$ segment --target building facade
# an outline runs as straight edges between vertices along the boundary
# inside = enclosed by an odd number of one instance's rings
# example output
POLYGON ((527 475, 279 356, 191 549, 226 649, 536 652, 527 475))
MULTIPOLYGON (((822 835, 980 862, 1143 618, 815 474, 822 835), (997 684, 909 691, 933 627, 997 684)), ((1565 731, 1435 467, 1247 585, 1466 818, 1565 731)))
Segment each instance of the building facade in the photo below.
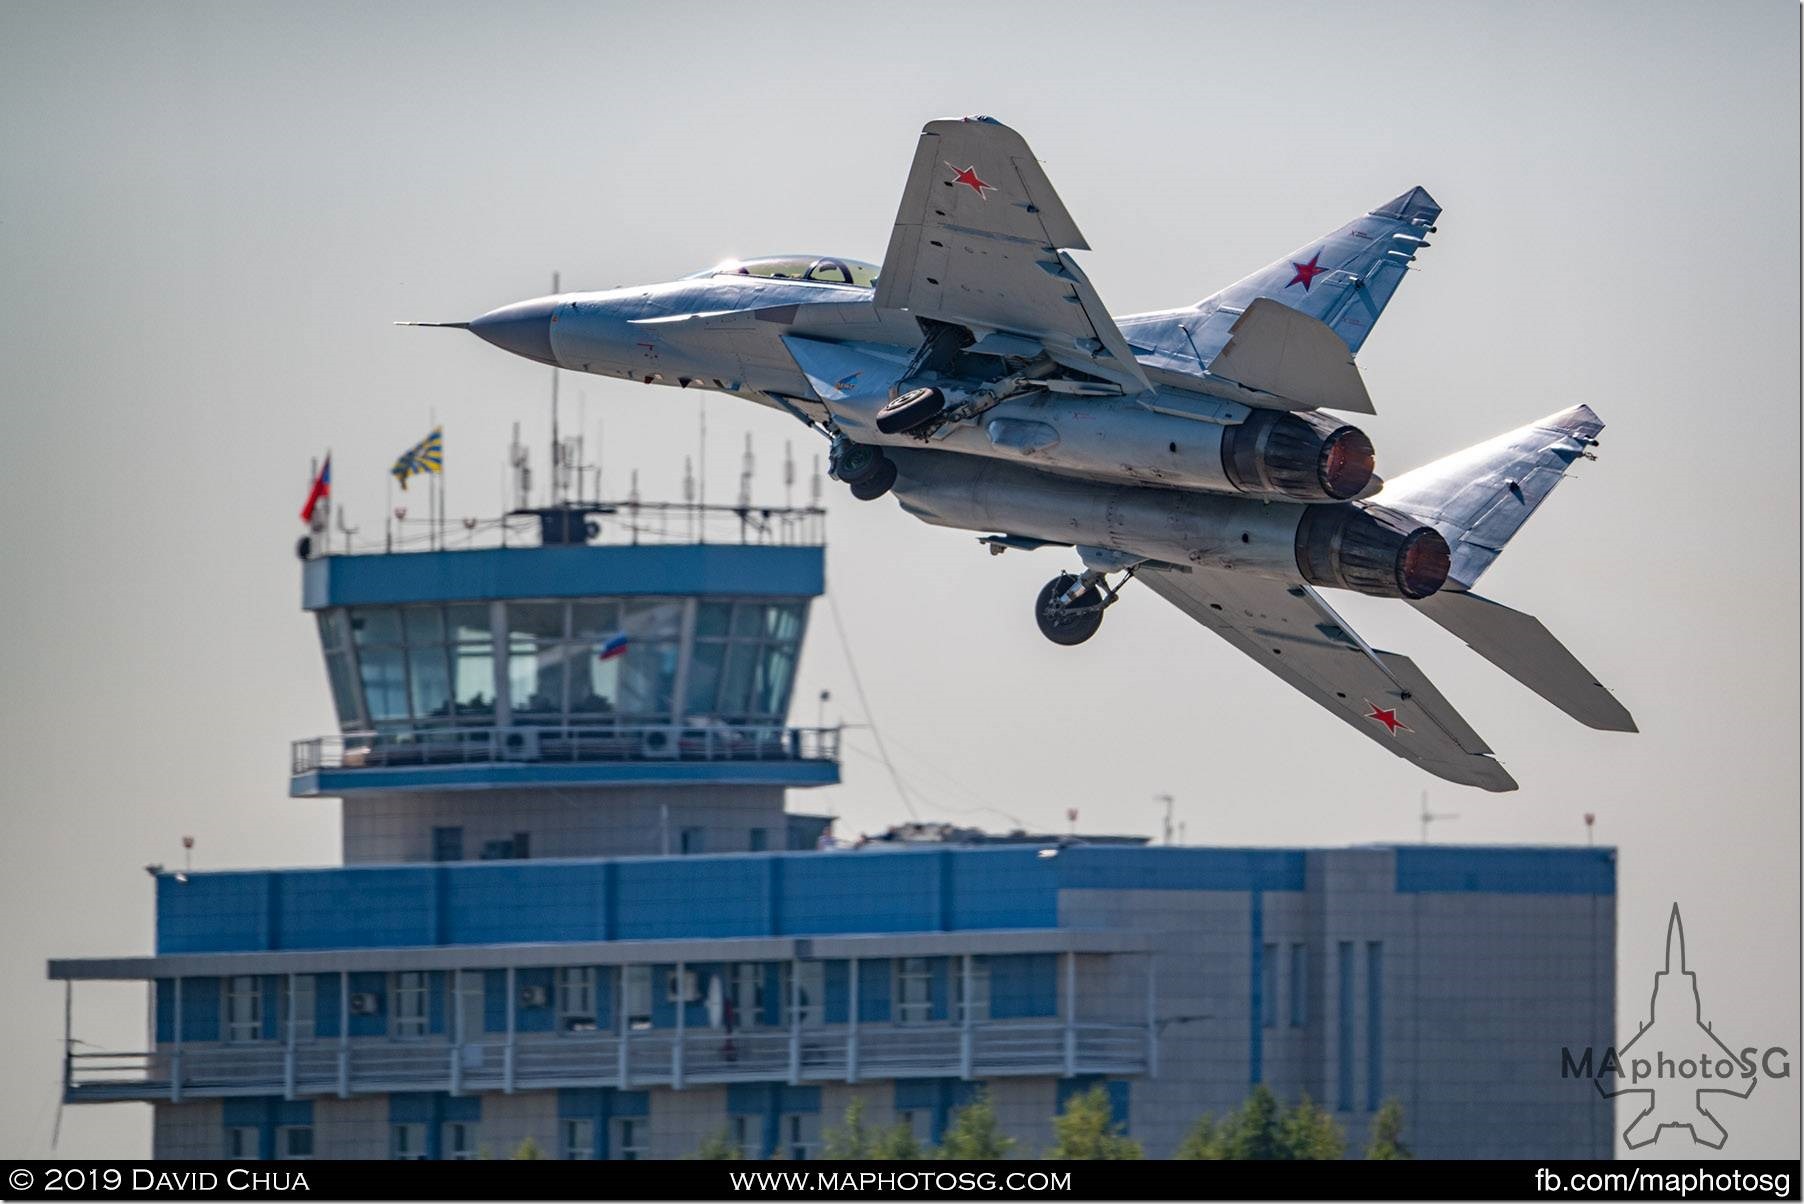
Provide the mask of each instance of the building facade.
POLYGON ((1328 1107, 1357 1146, 1382 1102, 1401 1101, 1410 1143, 1421 1156, 1586 1158, 1610 1155, 1610 1111, 1559 1075, 1559 1050, 1613 1041, 1615 854, 1590 848, 1221 849, 1085 843, 817 848, 827 823, 785 810, 786 791, 838 781, 837 731, 788 726, 794 662, 823 579, 821 545, 797 520, 770 518, 741 544, 544 542, 535 546, 312 557, 304 565, 304 603, 315 616, 341 731, 295 744, 291 793, 345 800, 343 867, 157 874, 153 956, 52 961, 49 976, 84 992, 95 982, 137 983, 149 1000, 145 1049, 105 1054, 69 1038, 64 1091, 69 1103, 150 1102, 158 1157, 507 1157, 529 1139, 550 1157, 679 1158, 722 1140, 751 1157, 812 1158, 855 1098, 872 1124, 904 1123, 931 1144, 961 1105, 983 1090, 1024 1155, 1050 1144, 1050 1119, 1073 1092, 1104 1084, 1119 1118, 1152 1156, 1169 1155, 1198 1117, 1236 1107, 1256 1083, 1328 1107))

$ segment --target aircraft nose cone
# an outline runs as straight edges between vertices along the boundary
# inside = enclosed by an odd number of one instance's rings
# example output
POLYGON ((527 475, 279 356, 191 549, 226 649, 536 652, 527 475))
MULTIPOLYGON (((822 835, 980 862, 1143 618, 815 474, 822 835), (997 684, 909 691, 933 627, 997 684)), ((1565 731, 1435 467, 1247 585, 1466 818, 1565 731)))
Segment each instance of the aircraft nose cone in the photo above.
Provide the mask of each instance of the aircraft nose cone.
POLYGON ((550 366, 558 366, 551 344, 550 331, 557 303, 553 296, 519 302, 496 309, 471 321, 468 328, 484 340, 501 349, 550 366))

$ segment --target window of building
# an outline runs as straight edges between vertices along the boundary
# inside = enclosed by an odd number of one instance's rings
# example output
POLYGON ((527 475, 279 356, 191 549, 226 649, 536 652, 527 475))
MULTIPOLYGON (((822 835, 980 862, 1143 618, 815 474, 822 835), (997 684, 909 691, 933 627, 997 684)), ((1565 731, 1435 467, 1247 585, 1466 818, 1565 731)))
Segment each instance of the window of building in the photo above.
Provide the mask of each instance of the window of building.
POLYGON ((689 717, 717 716, 730 721, 780 721, 786 712, 804 611, 803 604, 788 602, 699 602, 683 712, 689 717))
POLYGON ((391 992, 392 1036, 401 1039, 415 1039, 426 1036, 428 1026, 428 975, 423 972, 397 972, 393 977, 391 992))
POLYGON ((428 1156, 425 1125, 421 1123, 400 1123, 391 1125, 391 1157, 396 1160, 425 1160, 428 1156))
POLYGON ((249 1042, 262 1039, 262 980, 256 976, 234 976, 225 979, 225 1033, 227 1041, 233 1043, 249 1042))
POLYGON ((648 1156, 649 1124, 644 1118, 623 1118, 613 1120, 612 1156, 619 1160, 640 1160, 648 1156))
POLYGON ((917 1142, 924 1147, 932 1146, 934 1137, 932 1132, 933 1114, 929 1109, 907 1109, 896 1112, 897 1123, 908 1130, 917 1142))
POLYGON ((446 608, 448 651, 451 662, 453 701, 456 715, 462 723, 480 722, 493 716, 496 696, 494 652, 490 607, 486 604, 454 604, 446 608))
POLYGON ((297 1043, 314 1040, 316 1033, 316 977, 311 974, 303 974, 284 981, 280 1004, 281 1032, 284 1038, 292 1037, 297 1043))
POLYGON ((758 1116, 736 1115, 731 1118, 731 1135, 733 1144, 737 1147, 743 1158, 750 1160, 761 1159, 763 1155, 762 1136, 762 1119, 758 1116))
POLYGON ((652 994, 651 967, 647 965, 630 965, 623 968, 624 998, 624 1012, 628 1027, 634 1029, 650 1028, 652 1017, 652 994))
POLYGON ((360 607, 349 610, 349 618, 368 718, 378 728, 404 727, 410 718, 404 645, 398 607, 360 607))
POLYGON ((1294 1028, 1303 1028, 1307 1022, 1307 969, 1306 944, 1293 942, 1290 947, 1290 1025, 1294 1028))
POLYGON ((753 852, 767 851, 769 834, 768 829, 754 828, 749 831, 749 850, 753 852))
POLYGON ((991 1007, 991 985, 990 966, 984 958, 973 958, 970 966, 969 999, 965 997, 966 986, 960 982, 959 1013, 961 1021, 967 1018, 975 1023, 989 1020, 991 1007))
POLYGON ((590 1031, 596 1027, 596 993, 597 975, 595 967, 561 967, 556 970, 555 980, 558 1026, 561 1031, 590 1031))
POLYGON ((570 637, 573 646, 570 650, 569 710, 572 722, 586 722, 612 719, 620 713, 619 698, 622 661, 631 649, 631 638, 623 629, 620 602, 608 600, 572 603, 570 637))
POLYGON ((824 997, 824 963, 817 961, 783 963, 783 997, 786 1022, 804 1027, 818 1027, 825 1021, 824 997))
POLYGON ((345 611, 333 609, 321 611, 318 619, 321 642, 336 713, 342 730, 350 731, 363 727, 361 706, 354 670, 349 627, 345 611))
POLYGON ((509 701, 515 721, 557 721, 564 712, 565 665, 574 650, 567 641, 565 605, 554 602, 510 602, 506 604, 509 701))
POLYGON ((311 1125, 280 1126, 276 1133, 276 1158, 290 1160, 311 1159, 314 1155, 314 1133, 311 1125))
POLYGON ((561 1142, 560 1157, 564 1160, 589 1160, 594 1158, 594 1121, 587 1119, 567 1119, 561 1123, 561 1142))
POLYGON ((1261 1022, 1263 1027, 1272 1028, 1276 1026, 1279 1013, 1279 1002, 1278 997, 1280 978, 1279 945, 1267 943, 1263 946, 1261 964, 1261 1022))
POLYGON ((439 862, 454 862, 463 860, 464 830, 461 826, 435 826, 432 830, 432 860, 439 862))
POLYGON ((412 715, 420 724, 446 724, 453 718, 451 660, 446 641, 445 610, 442 606, 410 606, 401 609, 402 629, 406 645, 412 715))
POLYGON ((932 1018, 932 974, 929 959, 918 957, 897 959, 894 1000, 896 1023, 924 1023, 932 1018))
POLYGON ((817 1157, 819 1150, 819 1116, 813 1113, 787 1113, 780 1118, 780 1130, 783 1135, 783 1152, 788 1159, 799 1161, 817 1157))
POLYGON ((468 1122, 458 1121, 444 1122, 441 1133, 441 1157, 448 1160, 474 1160, 479 1156, 477 1138, 476 1125, 468 1122))
POLYGON ((742 962, 733 964, 730 973, 730 998, 733 1026, 738 1029, 763 1025, 765 969, 762 963, 742 962))
POLYGON ((260 1158, 259 1139, 259 1130, 253 1126, 230 1126, 225 1129, 224 1157, 229 1160, 255 1160, 260 1158))

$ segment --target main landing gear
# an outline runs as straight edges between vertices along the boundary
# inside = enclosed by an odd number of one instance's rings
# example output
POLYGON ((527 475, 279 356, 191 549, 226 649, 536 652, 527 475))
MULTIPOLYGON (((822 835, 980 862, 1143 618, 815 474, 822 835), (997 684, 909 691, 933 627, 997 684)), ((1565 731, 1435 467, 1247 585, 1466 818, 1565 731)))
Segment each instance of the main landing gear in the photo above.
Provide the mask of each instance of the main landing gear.
POLYGON ((864 501, 874 500, 886 494, 893 486, 897 477, 897 467, 879 447, 856 443, 840 435, 835 435, 829 453, 829 474, 848 485, 854 497, 864 501))
MULTIPOLYGON (((1101 625, 1104 611, 1119 599, 1119 586, 1110 586, 1104 573, 1094 570, 1087 570, 1080 575, 1061 573, 1042 588, 1035 602, 1035 617, 1041 633, 1055 644, 1071 646, 1084 642, 1093 636, 1101 625)), ((1129 569, 1121 584, 1133 576, 1133 570, 1129 569)))
POLYGON ((940 388, 924 387, 910 390, 892 399, 879 410, 875 417, 875 424, 879 432, 886 434, 899 434, 919 431, 941 415, 947 407, 947 400, 940 388))

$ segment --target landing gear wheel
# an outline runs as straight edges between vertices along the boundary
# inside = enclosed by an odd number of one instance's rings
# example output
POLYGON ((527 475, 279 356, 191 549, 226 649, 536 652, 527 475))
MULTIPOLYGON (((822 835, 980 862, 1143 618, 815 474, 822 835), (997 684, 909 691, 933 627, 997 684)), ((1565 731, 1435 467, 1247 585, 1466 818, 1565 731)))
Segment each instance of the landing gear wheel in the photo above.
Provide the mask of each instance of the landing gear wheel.
POLYGON ((895 462, 884 456, 871 473, 850 485, 850 490, 854 497, 862 501, 874 500, 889 492, 896 480, 898 471, 895 462))
POLYGON ((849 485, 855 485, 876 473, 887 460, 880 449, 875 446, 855 443, 849 440, 837 440, 831 456, 831 472, 835 478, 849 485))
POLYGON ((885 404, 876 415, 875 424, 880 433, 894 434, 911 432, 931 421, 944 411, 946 404, 944 395, 939 389, 929 387, 915 389, 904 393, 885 404))
POLYGON ((1102 623, 1104 602, 1100 591, 1093 586, 1086 588, 1068 604, 1060 604, 1058 600, 1078 583, 1078 578, 1070 574, 1062 574, 1048 583, 1039 593, 1035 607, 1035 617, 1042 635, 1056 644, 1067 646, 1080 644, 1093 636, 1102 623))

